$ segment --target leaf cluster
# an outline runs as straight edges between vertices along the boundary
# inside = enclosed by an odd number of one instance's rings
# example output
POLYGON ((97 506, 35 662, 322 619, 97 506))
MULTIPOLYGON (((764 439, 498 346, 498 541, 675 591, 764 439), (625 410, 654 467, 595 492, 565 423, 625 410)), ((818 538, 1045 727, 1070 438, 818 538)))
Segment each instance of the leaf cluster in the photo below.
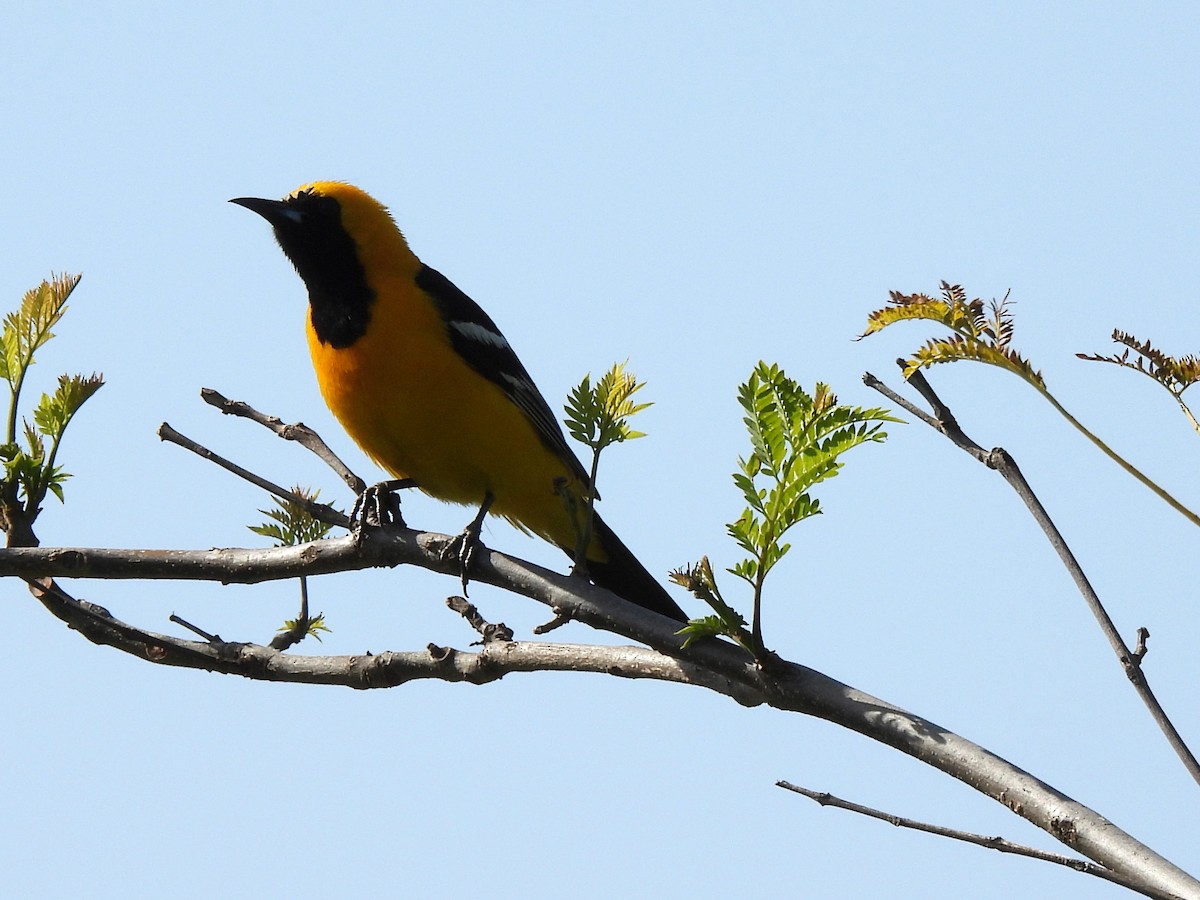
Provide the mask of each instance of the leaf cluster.
MULTIPOLYGON (((246 526, 254 533, 276 541, 276 546, 293 546, 322 539, 332 530, 333 526, 314 518, 302 504, 290 499, 273 497, 275 508, 258 511, 268 517, 268 521, 256 526, 246 526)), ((291 488, 294 494, 308 501, 317 502, 320 493, 319 489, 311 491, 301 486, 291 488)))
MULTIPOLYGON (((313 517, 304 504, 292 499, 273 497, 274 508, 258 511, 269 519, 258 526, 246 526, 256 534, 274 540, 277 546, 291 546, 323 539, 334 527, 313 517)), ((331 632, 322 612, 310 617, 306 576, 299 577, 301 601, 299 615, 295 618, 285 620, 272 643, 276 649, 285 650, 307 637, 313 637, 320 641, 320 632, 331 632)), ((291 493, 305 501, 317 503, 320 492, 296 485, 291 493)))
POLYGON ((581 383, 571 391, 565 408, 567 415, 565 423, 572 437, 591 448, 597 453, 613 443, 644 437, 644 433, 630 429, 628 421, 631 417, 649 407, 652 403, 634 403, 631 397, 645 386, 626 367, 626 363, 615 363, 593 386, 589 375, 585 375, 581 383))
POLYGON ((4 442, 0 446, 0 458, 4 473, 0 486, 0 500, 5 528, 10 531, 20 518, 26 528, 30 527, 48 491, 63 501, 63 483, 70 477, 56 461, 60 444, 69 423, 82 406, 103 384, 102 375, 60 375, 54 393, 44 393, 32 413, 32 422, 23 419, 18 433, 21 394, 29 371, 35 361, 37 352, 55 336, 53 330, 67 310, 67 300, 78 284, 81 275, 55 275, 25 294, 18 309, 6 315, 0 328, 0 376, 9 387, 9 408, 4 442))
POLYGON ((322 643, 321 632, 332 633, 331 629, 326 625, 323 613, 319 613, 315 616, 285 620, 284 625, 277 630, 277 635, 287 635, 292 643, 297 643, 305 637, 313 637, 322 643))
POLYGON ((81 279, 79 275, 59 274, 52 277, 24 294, 19 308, 5 316, 0 336, 0 376, 9 383, 11 391, 18 394, 25 375, 33 363, 36 352, 54 337, 52 330, 66 311, 66 301, 81 279))
POLYGON ((1200 381, 1200 358, 1194 355, 1174 357, 1154 347, 1149 340, 1140 340, 1131 334, 1115 329, 1111 340, 1126 347, 1122 353, 1109 356, 1079 353, 1075 355, 1083 360, 1113 363, 1147 375, 1168 389, 1177 398, 1189 387, 1200 381), (1131 349, 1137 356, 1133 359, 1129 358, 1131 349))
POLYGON ((1077 357, 1085 360, 1115 364, 1146 375, 1161 385, 1177 402, 1195 429, 1200 432, 1200 425, 1181 395, 1190 387, 1200 381, 1200 357, 1191 354, 1180 357, 1172 356, 1153 346, 1149 340, 1140 340, 1129 333, 1114 329, 1111 340, 1126 347, 1121 353, 1108 355, 1076 353, 1077 357))
MULTIPOLYGON (((1124 470, 1196 525, 1200 527, 1200 517, 1115 451, 1067 410, 1049 390, 1042 376, 1027 360, 1011 347, 1013 324, 1008 295, 1001 301, 992 301, 987 311, 981 299, 968 300, 961 286, 942 281, 940 299, 921 294, 906 295, 892 290, 889 305, 869 314, 867 328, 859 339, 877 332, 898 321, 920 319, 937 322, 952 330, 949 337, 931 339, 902 364, 904 377, 908 379, 920 369, 938 363, 973 360, 997 366, 1019 376, 1034 388, 1077 430, 1124 470)), ((1084 359, 1112 363, 1143 372, 1162 384, 1173 396, 1194 428, 1200 433, 1200 423, 1180 396, 1200 375, 1200 362, 1194 355, 1177 359, 1124 332, 1115 331, 1113 338, 1128 348, 1122 355, 1107 356, 1076 354, 1084 359), (1139 356, 1135 359, 1129 358, 1129 349, 1139 356)))
POLYGON ((634 430, 629 425, 629 419, 649 407, 651 403, 635 403, 632 397, 645 386, 627 367, 627 363, 616 363, 593 385, 589 373, 570 393, 565 407, 566 417, 564 421, 571 436, 592 449, 592 456, 586 489, 586 503, 581 503, 572 486, 562 482, 556 488, 575 526, 576 542, 574 556, 576 573, 586 574, 586 552, 591 540, 595 501, 600 496, 596 486, 600 454, 607 447, 613 444, 644 437, 646 433, 634 430))
POLYGON ((672 572, 671 577, 709 605, 716 615, 690 621, 682 632, 690 642, 702 636, 724 636, 749 649, 759 660, 764 658, 760 617, 764 579, 792 547, 783 540, 790 528, 822 512, 819 501, 811 492, 816 485, 836 475, 842 467, 842 455, 858 445, 886 440, 883 424, 902 422, 882 409, 843 405, 827 384, 818 383, 810 394, 777 365, 760 362, 737 391, 751 450, 739 460, 733 479, 747 504, 738 518, 727 525, 727 532, 747 555, 726 571, 748 583, 753 591, 753 616, 749 633, 744 618, 723 599, 707 557, 692 566, 672 572))
POLYGON ((950 329, 950 336, 930 339, 904 362, 905 379, 918 369, 940 363, 969 360, 990 364, 1010 371, 1044 391, 1045 385, 1042 376, 1011 344, 1014 328, 1009 295, 986 304, 979 298, 968 300, 962 287, 942 281, 940 297, 935 298, 920 293, 907 295, 892 290, 888 306, 869 313, 867 327, 859 339, 878 332, 897 322, 916 319, 936 322, 950 329))
POLYGON ((705 555, 697 563, 672 571, 669 576, 673 582, 683 587, 712 608, 715 614, 693 619, 677 633, 684 636, 683 648, 685 649, 701 638, 723 636, 731 638, 750 653, 755 654, 755 644, 744 617, 734 608, 725 601, 719 590, 709 558, 705 555))
POLYGON ((738 519, 727 525, 728 532, 748 556, 729 570, 757 590, 771 569, 792 547, 781 538, 798 523, 821 512, 819 501, 809 492, 817 484, 836 475, 842 466, 841 455, 862 443, 885 441, 884 422, 901 422, 882 409, 843 406, 827 384, 818 382, 810 395, 776 365, 760 362, 748 380, 739 387, 738 397, 752 450, 748 456, 739 459, 733 479, 748 504, 738 519))
POLYGON ((28 511, 36 510, 48 491, 64 501, 63 483, 70 477, 55 461, 59 445, 67 426, 78 410, 103 384, 102 376, 94 374, 89 376, 77 375, 59 375, 57 390, 52 394, 43 394, 33 413, 33 426, 27 421, 23 422, 23 443, 11 440, 0 446, 0 455, 5 467, 5 483, 17 487, 17 496, 28 511))

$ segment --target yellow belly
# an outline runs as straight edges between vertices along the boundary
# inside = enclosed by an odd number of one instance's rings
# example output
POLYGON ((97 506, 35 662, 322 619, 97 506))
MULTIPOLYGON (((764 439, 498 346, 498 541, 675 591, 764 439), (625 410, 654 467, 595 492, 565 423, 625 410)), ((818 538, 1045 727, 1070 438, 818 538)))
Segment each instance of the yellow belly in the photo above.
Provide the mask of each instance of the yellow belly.
POLYGON ((339 350, 320 343, 309 326, 309 345, 323 398, 346 430, 370 457, 395 478, 409 478, 430 495, 449 502, 477 505, 490 493, 495 499, 492 511, 567 549, 575 545, 574 526, 562 501, 555 493, 555 479, 567 479, 578 488, 565 464, 545 446, 522 412, 497 387, 469 368, 446 341, 429 342, 430 329, 442 330, 434 309, 423 303, 387 308, 377 300, 368 332, 351 347, 339 350))

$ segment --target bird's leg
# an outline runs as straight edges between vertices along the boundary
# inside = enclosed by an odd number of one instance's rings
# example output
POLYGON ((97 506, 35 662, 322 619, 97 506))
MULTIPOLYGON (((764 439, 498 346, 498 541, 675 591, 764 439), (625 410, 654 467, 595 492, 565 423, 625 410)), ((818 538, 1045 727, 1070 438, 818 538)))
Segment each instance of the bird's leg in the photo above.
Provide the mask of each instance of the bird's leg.
POLYGON ((416 487, 416 483, 412 479, 402 478, 378 483, 365 489, 356 500, 350 516, 353 533, 360 539, 365 528, 391 526, 406 527, 400 511, 400 499, 396 491, 416 487))
POLYGON ((447 547, 443 554, 445 556, 455 555, 461 568, 461 579, 464 596, 467 592, 467 586, 469 579, 468 573, 477 548, 481 546, 480 535, 483 522, 495 499, 494 495, 488 491, 476 515, 461 533, 447 547))

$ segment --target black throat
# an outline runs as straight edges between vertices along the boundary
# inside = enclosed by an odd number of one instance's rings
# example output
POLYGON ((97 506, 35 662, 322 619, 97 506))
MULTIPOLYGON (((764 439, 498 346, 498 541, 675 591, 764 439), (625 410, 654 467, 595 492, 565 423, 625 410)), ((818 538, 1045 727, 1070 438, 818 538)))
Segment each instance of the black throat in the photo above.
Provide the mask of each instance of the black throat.
POLYGON ((334 198, 303 191, 285 202, 294 217, 286 216, 273 222, 276 238, 308 288, 312 327, 319 341, 336 349, 348 348, 366 333, 376 293, 369 284, 354 240, 342 224, 340 203, 334 198))

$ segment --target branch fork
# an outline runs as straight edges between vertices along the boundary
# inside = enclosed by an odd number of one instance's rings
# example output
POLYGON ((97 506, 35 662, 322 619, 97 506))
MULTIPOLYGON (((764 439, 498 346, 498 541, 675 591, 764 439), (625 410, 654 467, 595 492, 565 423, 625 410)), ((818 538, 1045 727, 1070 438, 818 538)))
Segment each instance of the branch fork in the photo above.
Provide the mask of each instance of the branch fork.
MULTIPOLYGON (((908 381, 929 404, 933 415, 921 409, 891 389, 869 372, 862 377, 866 385, 878 391, 945 436, 958 447, 1000 474, 1019 496, 1061 560, 1087 604, 1137 693, 1189 774, 1200 784, 1200 764, 1173 724, 1152 690, 1140 663, 1146 652, 1147 629, 1139 629, 1137 649, 1131 650, 1124 641, 1080 564, 1010 454, 1002 448, 986 451, 962 430, 952 412, 936 393, 919 368, 908 376, 908 381)), ((906 365, 905 360, 896 360, 903 370, 906 365)))

